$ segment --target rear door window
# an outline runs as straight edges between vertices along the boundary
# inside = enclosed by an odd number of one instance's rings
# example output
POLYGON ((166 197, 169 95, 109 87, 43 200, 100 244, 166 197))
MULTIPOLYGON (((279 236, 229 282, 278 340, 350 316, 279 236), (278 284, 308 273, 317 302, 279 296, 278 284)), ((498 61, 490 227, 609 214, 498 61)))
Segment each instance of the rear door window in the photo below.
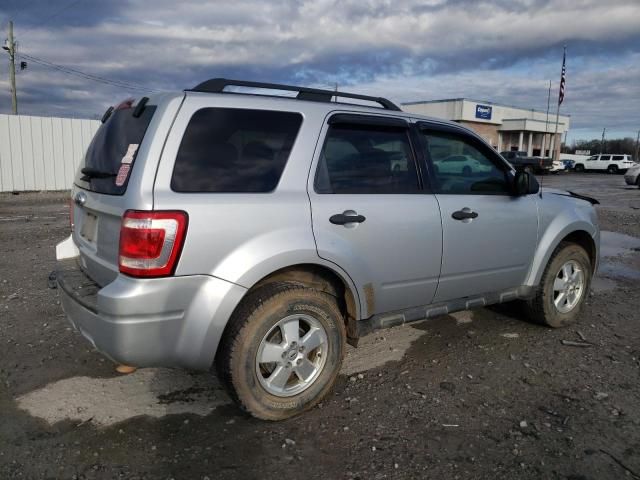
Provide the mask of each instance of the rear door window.
POLYGON ((381 125, 337 123, 330 126, 319 162, 314 184, 315 192, 323 194, 396 194, 415 193, 421 190, 407 128, 381 125))
POLYGON ((624 155, 614 155, 612 158, 613 161, 621 161, 625 159, 624 155))
POLYGON ((610 161, 611 157, 610 155, 604 155, 600 156, 600 161, 610 161))
POLYGON ((185 131, 177 154, 171 181, 171 189, 176 192, 245 193, 264 193, 273 191, 276 187, 286 164, 302 122, 302 115, 294 112, 223 108, 203 108, 193 115, 185 131))
POLYGON ((157 107, 146 105, 138 117, 133 115, 135 110, 132 106, 133 102, 125 102, 118 107, 98 129, 86 152, 84 160, 81 164, 76 175, 75 184, 84 189, 100 193, 114 195, 121 195, 125 193, 130 173, 134 166, 137 152, 157 107))

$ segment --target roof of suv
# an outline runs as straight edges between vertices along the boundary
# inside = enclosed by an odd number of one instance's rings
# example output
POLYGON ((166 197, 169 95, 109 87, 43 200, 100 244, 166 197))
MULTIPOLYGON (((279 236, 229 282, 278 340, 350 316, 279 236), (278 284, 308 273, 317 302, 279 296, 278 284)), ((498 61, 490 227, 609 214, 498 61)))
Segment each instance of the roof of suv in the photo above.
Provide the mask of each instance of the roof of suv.
POLYGON ((201 83, 194 88, 185 90, 186 94, 213 94, 236 95, 244 97, 251 95, 258 97, 262 101, 292 104, 313 104, 316 108, 325 104, 327 111, 335 110, 337 106, 364 113, 379 114, 387 114, 409 118, 420 119, 435 123, 451 125, 466 130, 462 125, 454 122, 403 111, 394 103, 383 97, 377 97, 338 91, 293 86, 289 85, 215 78, 201 83), (355 103, 337 101, 338 97, 380 104, 381 106, 377 107, 355 103), (262 92, 267 90, 273 90, 277 92, 289 91, 298 92, 296 96, 291 96, 275 93, 271 95, 262 92), (242 87, 250 89, 249 91, 233 91, 225 90, 226 87, 242 87), (255 92, 261 90, 260 94, 255 92))

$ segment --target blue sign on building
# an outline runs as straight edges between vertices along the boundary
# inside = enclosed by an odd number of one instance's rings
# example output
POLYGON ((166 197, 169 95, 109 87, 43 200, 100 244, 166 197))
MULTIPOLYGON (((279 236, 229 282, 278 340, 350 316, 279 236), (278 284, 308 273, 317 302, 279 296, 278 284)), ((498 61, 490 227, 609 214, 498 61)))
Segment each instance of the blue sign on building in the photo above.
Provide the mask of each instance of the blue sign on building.
POLYGON ((491 119, 492 115, 492 107, 490 106, 478 104, 476 106, 475 117, 480 119, 489 120, 491 119))

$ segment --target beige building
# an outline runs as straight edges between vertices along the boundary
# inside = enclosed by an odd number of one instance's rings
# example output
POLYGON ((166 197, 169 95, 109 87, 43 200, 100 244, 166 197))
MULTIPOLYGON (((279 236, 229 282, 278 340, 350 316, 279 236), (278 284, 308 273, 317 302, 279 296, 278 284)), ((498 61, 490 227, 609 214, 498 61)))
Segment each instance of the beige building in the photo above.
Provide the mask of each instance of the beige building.
POLYGON ((526 109, 484 101, 478 101, 470 99, 460 98, 442 100, 409 102, 402 105, 403 110, 423 115, 455 121, 475 131, 499 151, 525 151, 531 156, 541 156, 550 157, 554 150, 559 154, 562 136, 568 131, 571 117, 564 115, 559 115, 558 134, 555 141, 554 136, 556 125, 556 117, 555 112, 549 112, 547 124, 547 112, 531 109, 526 109))

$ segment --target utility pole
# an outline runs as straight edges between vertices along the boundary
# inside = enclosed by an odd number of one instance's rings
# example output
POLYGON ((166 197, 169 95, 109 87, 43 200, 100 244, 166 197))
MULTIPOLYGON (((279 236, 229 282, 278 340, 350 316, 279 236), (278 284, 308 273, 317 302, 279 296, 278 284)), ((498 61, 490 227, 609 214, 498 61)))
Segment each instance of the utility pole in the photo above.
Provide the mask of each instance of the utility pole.
POLYGON ((640 162, 640 129, 637 134, 636 142, 636 146, 635 151, 636 155, 635 156, 636 162, 640 162))
POLYGON ((603 130, 601 142, 600 147, 600 154, 603 154, 604 152, 604 146, 605 138, 606 126, 603 130))
POLYGON ((13 22, 9 20, 8 25, 8 38, 6 43, 3 47, 4 50, 8 51, 10 63, 10 82, 12 98, 12 112, 15 116, 17 113, 17 92, 16 88, 15 67, 16 46, 13 35, 13 22))

